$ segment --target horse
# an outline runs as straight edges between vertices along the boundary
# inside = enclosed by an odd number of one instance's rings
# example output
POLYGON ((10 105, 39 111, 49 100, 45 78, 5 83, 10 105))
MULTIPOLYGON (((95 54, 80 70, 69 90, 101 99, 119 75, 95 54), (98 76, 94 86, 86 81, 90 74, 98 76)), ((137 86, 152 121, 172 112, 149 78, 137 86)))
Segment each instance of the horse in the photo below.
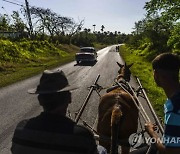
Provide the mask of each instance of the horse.
POLYGON ((100 98, 100 102, 98 108, 98 114, 97 133, 100 135, 99 144, 106 148, 108 153, 115 154, 119 153, 118 152, 118 146, 120 141, 124 141, 125 142, 121 144, 121 153, 124 154, 129 154, 130 149, 130 145, 129 144, 128 139, 130 135, 137 132, 138 124, 138 110, 132 98, 134 96, 130 96, 130 94, 124 89, 128 89, 125 83, 130 81, 130 79, 131 73, 130 68, 132 65, 123 65, 117 62, 117 63, 120 68, 118 72, 119 73, 116 79, 116 81, 120 84, 122 84, 124 88, 123 88, 119 86, 115 86, 100 98), (108 137, 108 140, 104 140, 107 139, 108 137))
POLYGON ((119 46, 116 46, 116 52, 120 51, 119 50, 119 46))

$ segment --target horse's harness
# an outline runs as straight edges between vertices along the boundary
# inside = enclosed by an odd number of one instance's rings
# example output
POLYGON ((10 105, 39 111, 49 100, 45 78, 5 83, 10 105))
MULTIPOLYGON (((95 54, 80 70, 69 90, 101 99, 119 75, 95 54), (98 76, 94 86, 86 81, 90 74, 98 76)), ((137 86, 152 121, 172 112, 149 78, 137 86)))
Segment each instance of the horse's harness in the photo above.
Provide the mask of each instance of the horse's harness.
MULTIPOLYGON (((124 80, 126 79, 121 78, 121 80, 118 80, 116 77, 112 86, 113 87, 107 88, 108 87, 104 88, 102 87, 97 84, 93 85, 92 87, 97 93, 100 97, 101 97, 99 93, 102 89, 107 89, 106 92, 108 93, 116 89, 120 88, 124 90, 124 91, 130 95, 139 111, 141 111, 140 109, 136 103, 136 102, 133 96, 136 96, 137 97, 135 93, 136 91, 138 94, 138 90, 135 90, 134 88, 129 85, 128 81, 124 80)), ((121 145, 123 145, 129 147, 130 145, 128 141, 126 140, 118 140, 118 144, 121 145)), ((100 136, 96 138, 98 138, 100 137, 101 138, 105 141, 107 141, 112 140, 109 137, 105 136, 100 136)), ((89 126, 92 131, 96 134, 97 134, 97 132, 89 126)), ((143 127, 142 129, 141 127, 142 131, 140 131, 141 133, 144 132, 143 127)), ((124 119, 122 115, 122 119, 120 120, 123 120, 124 119)))
MULTIPOLYGON (((122 89, 127 93, 133 98, 134 95, 135 93, 134 94, 135 89, 132 87, 130 87, 128 81, 124 80, 126 79, 121 79, 119 82, 116 77, 112 86, 112 87, 109 88, 105 91, 108 93, 118 88, 121 88, 122 89)), ((118 140, 118 143, 119 145, 123 145, 128 147, 130 146, 128 141, 126 140, 118 140)), ((141 126, 141 130, 140 133, 143 133, 144 131, 142 127, 142 123, 140 126, 141 126)), ((108 137, 103 136, 102 138, 105 140, 108 140, 108 137)), ((120 120, 123 120, 124 119, 122 115, 122 119, 120 120)), ((133 99, 133 100, 135 104, 135 100, 133 99)), ((137 91, 136 91, 137 93, 139 92, 137 91)))
MULTIPOLYGON (((133 95, 131 90, 128 85, 126 80, 125 79, 121 79, 119 82, 116 77, 114 80, 113 86, 112 84, 112 87, 109 88, 105 91, 108 93, 116 89, 120 88, 124 90, 126 92, 127 91, 132 95, 133 95)), ((130 145, 128 141, 129 140, 123 139, 125 140, 120 139, 122 140, 118 140, 118 144, 121 145, 129 147, 130 145)), ((102 139, 108 141, 110 140, 110 138, 105 136, 103 136, 102 139)), ((124 117, 122 114, 121 121, 123 121, 124 117)))
POLYGON ((128 91, 132 96, 133 94, 128 84, 127 85, 127 81, 125 79, 121 79, 119 82, 115 77, 113 85, 111 85, 113 86, 109 88, 105 91, 108 93, 118 88, 122 88, 124 91, 128 91))

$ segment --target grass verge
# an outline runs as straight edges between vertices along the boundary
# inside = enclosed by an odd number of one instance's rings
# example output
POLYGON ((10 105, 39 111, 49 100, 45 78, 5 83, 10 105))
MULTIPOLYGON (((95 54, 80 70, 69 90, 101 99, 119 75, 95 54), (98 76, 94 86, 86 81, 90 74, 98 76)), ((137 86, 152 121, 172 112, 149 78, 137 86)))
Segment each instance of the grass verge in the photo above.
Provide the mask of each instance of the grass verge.
POLYGON ((0 43, 1 44, 0 51, 0 88, 16 82, 27 78, 35 75, 41 72, 46 69, 50 69, 67 63, 74 60, 75 53, 80 49, 77 46, 61 44, 55 46, 54 45, 44 41, 40 42, 34 41, 29 42, 31 41, 12 42, 8 40, 1 40, 0 43))
POLYGON ((158 116, 163 117, 164 117, 163 109, 163 105, 166 98, 166 97, 162 89, 158 87, 157 86, 154 81, 153 76, 153 72, 151 64, 151 62, 147 60, 142 56, 137 55, 135 50, 131 50, 127 47, 125 46, 121 46, 120 49, 120 53, 123 58, 126 62, 127 64, 134 63, 131 69, 133 76, 137 76, 140 80, 152 104, 158 115, 158 116))
POLYGON ((27 64, 19 65, 15 68, 10 69, 2 73, 0 73, 0 88, 11 84, 16 82, 33 76, 37 74, 42 72, 42 71, 46 69, 50 69, 67 63, 74 60, 74 56, 72 55, 70 56, 68 56, 62 59, 58 59, 57 57, 52 57, 49 61, 39 65, 31 65, 27 64))

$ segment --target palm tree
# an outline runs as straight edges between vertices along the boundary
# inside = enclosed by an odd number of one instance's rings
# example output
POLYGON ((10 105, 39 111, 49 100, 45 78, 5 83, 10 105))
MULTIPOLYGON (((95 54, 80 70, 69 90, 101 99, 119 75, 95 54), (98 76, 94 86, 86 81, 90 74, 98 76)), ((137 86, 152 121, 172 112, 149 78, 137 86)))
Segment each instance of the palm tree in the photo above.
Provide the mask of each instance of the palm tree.
POLYGON ((103 32, 105 27, 104 26, 103 24, 101 27, 102 34, 103 32))
POLYGON ((94 23, 93 28, 94 26, 94 31, 95 33, 95 29, 96 25, 94 23))

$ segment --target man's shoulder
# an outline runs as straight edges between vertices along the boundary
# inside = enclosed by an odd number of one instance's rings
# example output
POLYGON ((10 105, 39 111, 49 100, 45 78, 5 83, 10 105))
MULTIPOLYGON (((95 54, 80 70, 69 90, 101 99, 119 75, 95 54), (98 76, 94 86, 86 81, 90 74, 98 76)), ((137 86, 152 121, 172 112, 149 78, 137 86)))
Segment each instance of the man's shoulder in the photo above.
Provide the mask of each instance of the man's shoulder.
POLYGON ((166 106, 168 110, 165 113, 165 128, 164 137, 165 141, 164 145, 168 148, 173 148, 180 147, 180 143, 178 142, 177 142, 180 135, 180 131, 179 133, 180 127, 180 93, 177 93, 167 101, 166 106), (176 142, 173 142, 174 141, 176 142))
POLYGON ((50 132, 63 133, 67 134, 69 133, 73 133, 73 127, 74 129, 75 122, 68 118, 63 116, 54 115, 41 113, 41 114, 35 117, 25 120, 21 121, 18 125, 18 127, 22 127, 28 129, 43 131, 50 132))
MULTIPOLYGON (((90 138, 94 138, 94 136, 91 130, 88 128, 84 126, 79 124, 75 124, 75 122, 68 118, 67 117, 68 123, 72 123, 67 125, 69 126, 70 124, 72 128, 71 129, 71 130, 66 131, 70 133, 67 133, 73 135, 77 136, 81 136, 90 138)), ((39 126, 33 126, 37 124, 38 125, 39 125, 38 121, 39 121, 37 117, 33 117, 35 118, 27 119, 23 120, 18 123, 16 128, 17 130, 17 128, 22 130, 25 129, 30 129, 37 130, 39 129, 39 126), (38 129, 36 129, 37 127, 38 129)), ((40 130, 42 131, 46 131, 48 129, 43 128, 45 129, 40 130)), ((40 126, 41 129, 44 126, 40 126)), ((61 131, 56 132, 59 133, 61 133, 61 131)), ((50 131, 48 130, 48 132, 52 132, 50 131)), ((51 127, 50 125, 49 127, 51 127)), ((63 128, 63 125, 62 126, 63 128)))
POLYGON ((93 139, 93 134, 90 129, 89 129, 86 127, 82 125, 75 125, 74 128, 74 134, 77 135, 78 135, 86 137, 92 137, 93 139))
POLYGON ((176 94, 171 98, 170 99, 172 103, 173 108, 173 112, 178 113, 180 114, 180 92, 179 92, 176 94))
MULTIPOLYGON (((33 147, 37 147, 43 150, 45 146, 46 148, 44 149, 52 148, 52 144, 55 149, 62 150, 61 148, 68 150, 69 149, 74 151, 75 150, 79 151, 86 150, 84 151, 90 150, 91 152, 89 153, 95 153, 96 151, 96 143, 92 132, 87 128, 81 125, 78 125, 74 123, 73 127, 72 132, 64 133, 60 131, 57 132, 53 131, 46 131, 42 129, 43 130, 31 129, 30 127, 26 127, 30 119, 26 120, 20 121, 16 128, 14 133, 13 140, 13 145, 17 144, 22 146, 25 147, 29 147, 29 146, 33 147)), ((87 152, 82 152, 85 153, 87 152)))
POLYGON ((173 96, 172 96, 171 100, 176 101, 180 100, 180 92, 178 92, 173 96))

